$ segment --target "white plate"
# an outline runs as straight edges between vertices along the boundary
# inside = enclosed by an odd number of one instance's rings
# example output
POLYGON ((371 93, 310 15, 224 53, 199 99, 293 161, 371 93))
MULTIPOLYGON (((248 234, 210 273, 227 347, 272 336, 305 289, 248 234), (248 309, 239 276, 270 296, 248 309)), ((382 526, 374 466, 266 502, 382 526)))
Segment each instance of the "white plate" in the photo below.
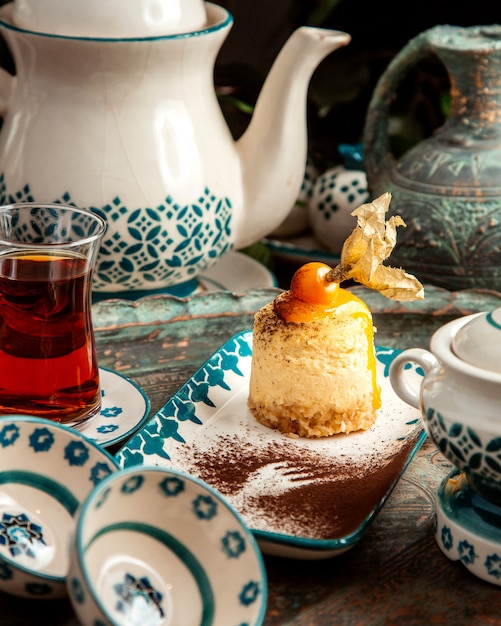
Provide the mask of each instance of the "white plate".
POLYGON ((140 386, 128 378, 110 369, 99 367, 102 397, 102 404, 100 413, 92 420, 78 429, 81 433, 103 447, 108 447, 121 441, 134 433, 148 418, 150 410, 150 401, 140 386))
POLYGON ((227 290, 236 293, 241 293, 253 289, 276 287, 278 283, 276 277, 261 263, 249 256, 243 253, 232 251, 223 256, 216 264, 204 272, 199 278, 203 290, 209 291, 222 290, 227 290))
MULTIPOLYGON (((352 547, 361 537, 379 510, 424 438, 419 412, 399 399, 393 391, 388 379, 389 365, 398 351, 388 348, 377 347, 377 376, 382 389, 382 407, 374 426, 368 431, 319 439, 290 438, 259 424, 250 414, 247 403, 252 350, 252 331, 246 331, 236 335, 221 347, 206 363, 125 445, 116 455, 119 465, 124 467, 142 464, 175 468, 197 476, 221 492, 240 513, 266 553, 295 558, 318 559, 337 555, 352 547)), ((417 369, 408 376, 417 378, 422 375, 417 369)))

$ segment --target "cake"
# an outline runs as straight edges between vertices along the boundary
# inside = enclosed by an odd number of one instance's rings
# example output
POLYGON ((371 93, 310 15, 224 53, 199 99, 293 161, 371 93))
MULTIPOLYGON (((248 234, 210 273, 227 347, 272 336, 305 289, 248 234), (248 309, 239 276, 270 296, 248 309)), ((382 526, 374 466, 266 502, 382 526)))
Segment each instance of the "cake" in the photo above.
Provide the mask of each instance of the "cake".
POLYGON ((387 192, 372 202, 362 205, 352 213, 357 219, 357 226, 344 243, 339 264, 334 269, 323 263, 313 262, 301 266, 293 276, 289 290, 279 294, 274 301, 258 311, 254 318, 253 343, 248 406, 255 419, 262 424, 292 437, 316 438, 369 429, 376 421, 381 398, 377 379, 373 320, 370 310, 362 300, 339 284, 347 279, 354 280, 393 300, 412 300, 425 298, 423 287, 417 279, 400 268, 393 268, 384 264, 396 242, 396 226, 406 226, 400 216, 393 216, 386 222, 384 218, 392 196, 387 192))
POLYGON ((362 300, 334 283, 335 292, 331 301, 309 303, 298 298, 294 286, 298 278, 311 273, 325 276, 332 268, 321 263, 311 263, 303 266, 293 279, 290 291, 280 295, 255 315, 253 333, 253 349, 248 406, 255 419, 265 426, 276 429, 287 435, 314 438, 369 429, 375 421, 381 402, 375 367, 374 329, 370 311, 362 300))

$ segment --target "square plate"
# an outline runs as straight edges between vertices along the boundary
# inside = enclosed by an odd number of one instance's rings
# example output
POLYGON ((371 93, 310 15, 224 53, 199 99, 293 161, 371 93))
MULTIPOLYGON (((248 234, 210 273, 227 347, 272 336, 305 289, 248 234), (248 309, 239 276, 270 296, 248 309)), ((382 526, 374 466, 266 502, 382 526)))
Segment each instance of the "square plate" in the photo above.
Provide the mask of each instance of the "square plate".
MULTIPOLYGON (((252 331, 244 331, 229 339, 127 443, 116 455, 119 465, 125 467, 141 464, 176 468, 201 478, 219 491, 243 517, 265 553, 294 558, 319 559, 337 555, 352 547, 362 536, 425 438, 419 411, 400 400, 391 387, 388 377, 390 363, 399 351, 391 348, 376 347, 378 381, 382 391, 382 405, 375 424, 367 431, 317 439, 291 438, 259 424, 252 416, 247 406, 252 353, 252 331)), ((410 383, 419 384, 422 373, 417 368, 408 373, 410 383)))

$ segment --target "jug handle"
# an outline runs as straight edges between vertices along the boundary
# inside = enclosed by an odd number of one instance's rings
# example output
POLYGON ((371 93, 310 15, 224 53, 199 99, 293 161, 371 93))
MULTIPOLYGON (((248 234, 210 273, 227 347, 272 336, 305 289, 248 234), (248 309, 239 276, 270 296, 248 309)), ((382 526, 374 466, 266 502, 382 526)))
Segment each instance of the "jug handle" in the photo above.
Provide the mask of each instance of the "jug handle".
POLYGON ((416 364, 423 369, 425 377, 431 370, 441 366, 438 360, 430 351, 419 348, 411 348, 399 353, 391 363, 389 371, 389 380, 396 394, 406 403, 416 408, 420 409, 420 385, 411 385, 405 374, 405 372, 409 364, 416 364))
POLYGON ((408 42, 392 60, 379 79, 372 96, 368 107, 363 134, 364 154, 364 165, 369 181, 379 179, 385 170, 389 171, 396 161, 389 148, 389 140, 388 133, 390 105, 396 94, 398 86, 407 71, 421 60, 429 56, 433 53, 429 35, 430 29, 419 34, 408 42))
POLYGON ((0 67, 0 117, 4 117, 7 111, 10 100, 11 95, 15 76, 8 72, 4 68, 0 67))

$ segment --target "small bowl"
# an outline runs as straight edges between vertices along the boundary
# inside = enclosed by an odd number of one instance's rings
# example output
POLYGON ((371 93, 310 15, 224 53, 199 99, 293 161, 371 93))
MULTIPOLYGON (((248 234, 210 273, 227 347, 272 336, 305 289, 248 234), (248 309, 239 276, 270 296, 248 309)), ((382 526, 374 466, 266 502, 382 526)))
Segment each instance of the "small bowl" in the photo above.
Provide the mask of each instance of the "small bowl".
POLYGON ((74 517, 80 505, 96 485, 105 477, 119 469, 116 462, 110 455, 77 431, 50 421, 34 417, 16 416, 0 417, 0 590, 19 596, 49 599, 67 596, 66 577, 69 567, 69 539, 74 526, 74 517))
POLYGON ((117 625, 137 623, 159 626, 168 624, 234 626, 241 624, 256 626, 263 622, 267 599, 267 582, 261 555, 253 536, 233 509, 216 491, 200 480, 178 471, 144 466, 120 471, 104 480, 92 493, 80 510, 72 542, 70 574, 67 581, 71 603, 82 625, 109 624, 117 625))

